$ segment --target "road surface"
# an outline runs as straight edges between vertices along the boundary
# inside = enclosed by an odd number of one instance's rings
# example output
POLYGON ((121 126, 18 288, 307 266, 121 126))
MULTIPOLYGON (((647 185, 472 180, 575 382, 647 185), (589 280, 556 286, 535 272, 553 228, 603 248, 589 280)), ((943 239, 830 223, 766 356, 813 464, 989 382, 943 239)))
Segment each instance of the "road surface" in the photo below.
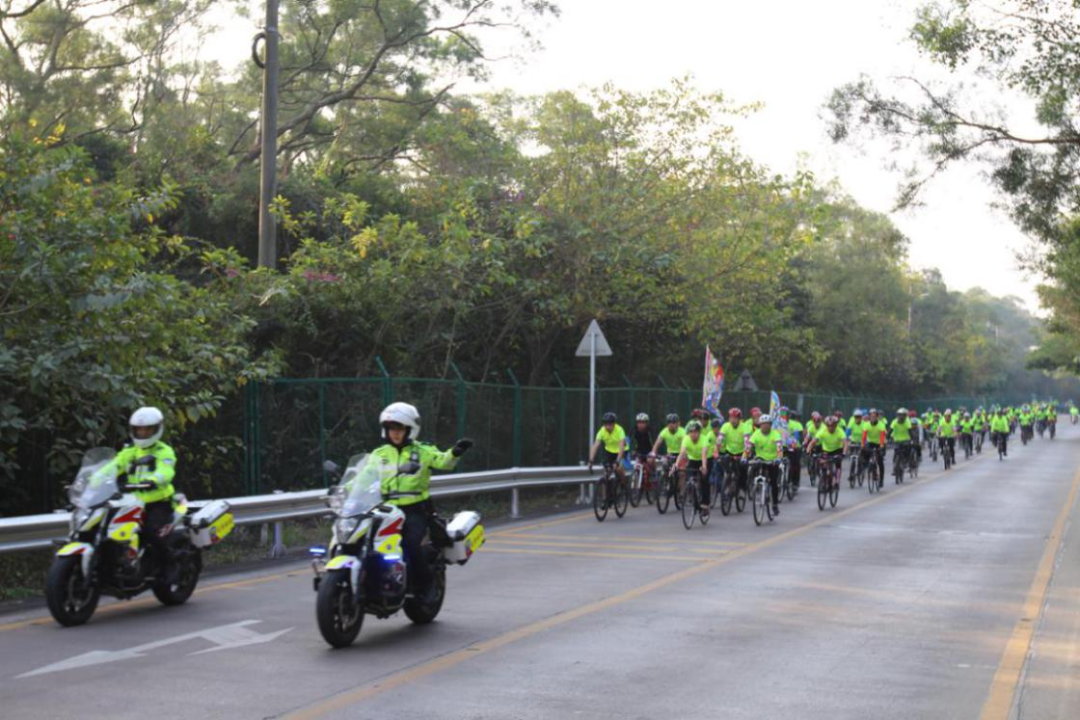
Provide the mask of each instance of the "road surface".
POLYGON ((1015 447, 1003 463, 988 452, 947 472, 925 464, 919 481, 898 487, 889 480, 881 496, 843 488, 838 508, 821 513, 807 488, 771 525, 755 527, 748 512, 685 531, 673 509, 664 517, 648 506, 600 523, 584 511, 500 526, 468 566, 448 570, 449 596, 437 623, 414 628, 403 615, 381 621, 369 617, 355 647, 332 651, 317 634, 310 568, 294 563, 251 574, 209 579, 186 606, 163 609, 151 598, 103 606, 87 626, 63 630, 42 614, 0 616, 0 716, 7 718, 175 718, 559 718, 701 718, 1057 720, 1080 717, 1080 534, 1073 525, 1080 474, 1080 430, 1065 425, 1057 440, 1015 447))

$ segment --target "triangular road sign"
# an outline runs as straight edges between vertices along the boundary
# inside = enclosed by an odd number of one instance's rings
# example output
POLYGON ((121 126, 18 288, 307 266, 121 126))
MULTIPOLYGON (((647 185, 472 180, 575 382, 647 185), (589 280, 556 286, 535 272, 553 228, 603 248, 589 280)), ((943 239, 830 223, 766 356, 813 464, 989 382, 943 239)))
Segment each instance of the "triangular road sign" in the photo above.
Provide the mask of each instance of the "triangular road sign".
POLYGON ((576 351, 575 355, 579 357, 589 357, 592 353, 592 339, 595 335, 596 341, 596 356, 601 357, 605 357, 614 355, 597 321, 594 319, 590 324, 583 338, 576 351))

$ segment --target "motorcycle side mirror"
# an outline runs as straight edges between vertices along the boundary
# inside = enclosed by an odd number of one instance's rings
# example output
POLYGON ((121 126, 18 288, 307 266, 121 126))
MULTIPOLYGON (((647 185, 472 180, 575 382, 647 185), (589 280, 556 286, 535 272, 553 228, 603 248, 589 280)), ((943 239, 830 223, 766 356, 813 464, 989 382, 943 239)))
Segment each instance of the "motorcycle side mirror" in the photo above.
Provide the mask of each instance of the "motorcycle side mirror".
POLYGON ((340 470, 340 466, 332 460, 327 459, 323 463, 322 467, 326 472, 337 475, 340 470))
POLYGON ((397 475, 412 475, 420 471, 421 465, 416 462, 410 462, 399 466, 397 475))

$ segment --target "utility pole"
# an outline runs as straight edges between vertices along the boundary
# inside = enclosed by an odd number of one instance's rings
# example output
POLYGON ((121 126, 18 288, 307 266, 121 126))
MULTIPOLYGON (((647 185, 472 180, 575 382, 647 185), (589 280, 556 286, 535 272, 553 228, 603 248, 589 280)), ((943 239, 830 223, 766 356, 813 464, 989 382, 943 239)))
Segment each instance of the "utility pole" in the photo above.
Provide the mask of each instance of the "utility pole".
POLYGON ((279 0, 266 0, 265 26, 255 39, 253 47, 253 59, 263 70, 263 89, 260 133, 261 139, 260 169, 261 173, 259 215, 259 234, 258 263, 260 267, 275 268, 277 263, 276 246, 276 227, 269 208, 276 193, 276 170, 278 90, 279 61, 278 56, 278 18, 279 0), (264 42, 264 60, 259 60, 257 46, 260 39, 264 42))

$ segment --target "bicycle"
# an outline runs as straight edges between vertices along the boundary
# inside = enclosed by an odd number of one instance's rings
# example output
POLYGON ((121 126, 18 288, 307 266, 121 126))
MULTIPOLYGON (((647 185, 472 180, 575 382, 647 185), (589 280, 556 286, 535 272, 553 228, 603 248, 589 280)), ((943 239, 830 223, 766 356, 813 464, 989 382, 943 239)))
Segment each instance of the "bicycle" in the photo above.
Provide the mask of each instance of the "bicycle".
POLYGON ((604 463, 604 475, 597 479, 594 486, 593 501, 594 514, 599 522, 603 522, 606 518, 609 509, 614 508, 617 517, 622 518, 626 513, 629 502, 629 494, 625 483, 620 482, 613 463, 604 463))
POLYGON ((998 452, 999 461, 1003 461, 1006 451, 1006 436, 1000 432, 996 432, 992 434, 992 441, 998 452))
POLYGON ((817 500, 819 511, 824 511, 826 503, 835 508, 837 503, 843 471, 843 458, 839 456, 831 457, 821 452, 814 457, 819 465, 819 475, 820 481, 817 488, 817 500))
POLYGON ((1021 426, 1021 441, 1023 446, 1026 446, 1029 441, 1033 440, 1033 432, 1031 426, 1021 426))
POLYGON ((905 472, 914 462, 912 445, 906 444, 900 444, 894 449, 893 464, 893 468, 894 484, 902 484, 904 481, 904 476, 905 472))
POLYGON ((982 447, 984 442, 985 430, 980 430, 975 436, 975 450, 976 454, 981 454, 982 447))
POLYGON ((808 473, 808 477, 809 483, 812 488, 817 486, 818 476, 818 469, 817 464, 811 461, 807 469, 808 473))
POLYGON ((646 487, 650 473, 647 459, 643 459, 640 455, 634 460, 629 500, 632 507, 639 507, 642 498, 646 496, 646 487))
POLYGON ((876 494, 883 486, 883 478, 880 477, 880 467, 878 463, 878 458, 881 451, 879 446, 873 446, 866 466, 867 478, 867 486, 869 494, 876 494))
POLYGON ((1054 440, 1056 435, 1056 422, 1052 422, 1048 424, 1050 440, 1054 440))
POLYGON ((781 489, 779 501, 786 497, 788 502, 793 501, 799 489, 793 483, 790 476, 790 466, 788 458, 785 457, 777 461, 779 464, 779 471, 781 475, 781 489))
POLYGON ((773 501, 771 484, 763 471, 766 463, 762 461, 754 461, 750 467, 750 472, 755 473, 751 487, 754 523, 758 526, 762 525, 766 518, 771 522, 773 520, 772 505, 773 501))
POLYGON ((703 527, 708 524, 709 513, 702 514, 700 509, 698 485, 702 474, 698 468, 687 470, 682 493, 681 508, 682 519, 685 529, 690 530, 694 523, 695 519, 699 519, 703 527))
POLYGON ((720 502, 725 478, 724 468, 720 459, 712 459, 710 462, 709 481, 710 485, 710 508, 715 509, 720 502))
POLYGON ((953 438, 941 438, 941 453, 944 463, 944 469, 947 470, 956 464, 955 451, 955 444, 948 442, 949 439, 956 440, 953 438))
POLYGON ((658 483, 656 507, 660 514, 666 514, 673 498, 676 510, 681 510, 681 500, 678 488, 678 481, 673 458, 667 457, 664 463, 664 470, 658 483))
POLYGON ((723 479, 720 492, 720 510, 724 516, 729 516, 733 503, 738 513, 742 513, 745 508, 746 496, 741 487, 738 460, 730 455, 724 455, 720 461, 723 479))
POLYGON ((928 443, 931 461, 935 463, 938 461, 939 453, 939 438, 934 435, 928 435, 928 443))
POLYGON ((973 437, 969 434, 966 433, 961 435, 961 442, 965 455, 965 460, 970 459, 974 453, 973 444, 973 437))

